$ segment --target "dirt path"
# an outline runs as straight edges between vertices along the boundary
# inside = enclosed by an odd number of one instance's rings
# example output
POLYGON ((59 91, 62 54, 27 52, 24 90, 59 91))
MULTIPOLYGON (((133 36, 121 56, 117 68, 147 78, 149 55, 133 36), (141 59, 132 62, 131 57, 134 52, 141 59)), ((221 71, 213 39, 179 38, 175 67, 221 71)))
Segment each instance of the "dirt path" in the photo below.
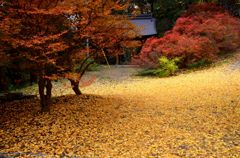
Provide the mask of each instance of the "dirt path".
MULTIPOLYGON (((20 152, 43 153, 49 156, 64 155, 76 156, 89 158, 102 157, 120 157, 127 158, 164 157, 168 158, 175 157, 197 157, 238 158, 240 153, 240 69, 229 70, 229 63, 225 65, 168 78, 152 78, 130 77, 132 73, 136 72, 136 69, 128 68, 116 68, 111 70, 110 73, 105 70, 101 72, 91 72, 86 78, 86 80, 97 74, 98 78, 92 85, 82 89, 85 94, 80 97, 72 96, 58 97, 54 99, 50 114, 41 115, 36 112, 39 108, 36 100, 11 103, 5 106, 4 112, 1 118, 1 135, 4 137, 0 139, 1 148, 0 152, 20 152)), ((70 88, 64 83, 55 83, 55 88, 54 95, 68 94, 72 92, 70 88), (59 90, 63 91, 59 94, 59 90)), ((33 94, 34 88, 25 90, 33 94)))

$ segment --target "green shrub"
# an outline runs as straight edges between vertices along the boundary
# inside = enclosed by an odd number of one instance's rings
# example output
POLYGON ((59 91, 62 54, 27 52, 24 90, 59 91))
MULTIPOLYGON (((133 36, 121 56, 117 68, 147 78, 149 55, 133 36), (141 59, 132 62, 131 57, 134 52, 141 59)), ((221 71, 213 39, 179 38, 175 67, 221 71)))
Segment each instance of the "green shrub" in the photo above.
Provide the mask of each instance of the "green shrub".
POLYGON ((189 64, 188 63, 187 68, 192 69, 204 67, 210 65, 212 62, 208 60, 204 59, 200 60, 191 64, 189 64))
POLYGON ((93 63, 88 67, 87 71, 99 71, 100 65, 93 61, 95 60, 93 59, 89 59, 85 62, 84 63, 83 65, 83 61, 79 61, 75 63, 74 72, 83 71, 79 69, 82 69, 88 65, 89 63, 94 62, 94 63, 93 63))
POLYGON ((167 77, 173 75, 177 72, 178 68, 178 64, 181 62, 181 58, 176 58, 178 57, 171 59, 166 58, 168 57, 163 56, 159 58, 159 64, 158 68, 154 69, 146 69, 142 71, 139 72, 139 75, 142 76, 150 76, 167 77))
POLYGON ((94 64, 91 64, 87 70, 90 71, 99 71, 100 67, 100 65, 96 63, 92 63, 94 64))
POLYGON ((180 63, 181 59, 182 58, 175 57, 177 58, 169 59, 167 57, 163 56, 160 58, 159 59, 159 68, 167 72, 167 74, 172 75, 178 70, 178 65, 176 64, 180 63))

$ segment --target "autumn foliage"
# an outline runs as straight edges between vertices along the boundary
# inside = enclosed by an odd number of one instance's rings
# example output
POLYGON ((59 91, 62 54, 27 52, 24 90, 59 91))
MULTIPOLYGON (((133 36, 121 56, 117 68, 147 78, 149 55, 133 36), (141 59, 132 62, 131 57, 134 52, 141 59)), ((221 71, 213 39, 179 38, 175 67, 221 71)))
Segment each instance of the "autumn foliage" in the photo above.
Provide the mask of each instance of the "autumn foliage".
POLYGON ((137 44, 133 42, 129 44, 132 39, 136 37, 137 31, 134 25, 130 23, 127 17, 122 15, 113 15, 113 10, 124 10, 127 6, 128 2, 122 4, 118 1, 108 0, 104 1, 100 0, 93 0, 85 1, 79 0, 75 1, 71 0, 10 0, 3 0, 0 9, 0 16, 1 22, 0 26, 1 36, 1 46, 0 61, 6 58, 10 61, 18 61, 23 59, 27 64, 29 69, 33 70, 39 77, 39 91, 41 102, 43 109, 46 107, 51 97, 51 92, 52 86, 51 81, 61 78, 65 78, 69 79, 74 91, 78 95, 82 94, 79 88, 79 82, 87 69, 93 62, 87 62, 90 58, 94 60, 107 54, 118 54, 123 47, 137 44), (86 49, 86 41, 88 40, 90 44, 86 49), (78 69, 75 69, 76 65, 80 65, 78 69))
POLYGON ((151 67, 157 66, 158 61, 159 56, 166 56, 170 58, 178 57, 182 57, 185 65, 190 64, 203 59, 208 60, 213 60, 217 58, 220 52, 224 52, 233 51, 240 47, 240 20, 232 16, 222 8, 212 3, 207 3, 205 4, 200 4, 191 6, 176 22, 176 24, 171 31, 167 32, 162 38, 151 38, 146 41, 140 53, 137 57, 135 61, 136 63, 151 67))

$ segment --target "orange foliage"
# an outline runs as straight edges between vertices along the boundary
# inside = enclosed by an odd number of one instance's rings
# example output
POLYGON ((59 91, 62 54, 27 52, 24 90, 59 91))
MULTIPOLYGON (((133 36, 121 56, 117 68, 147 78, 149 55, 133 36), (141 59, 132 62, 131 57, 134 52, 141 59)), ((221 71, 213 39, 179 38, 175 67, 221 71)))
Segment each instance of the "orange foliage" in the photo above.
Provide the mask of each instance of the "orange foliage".
MULTIPOLYGON (((35 70, 39 77, 45 80, 57 79, 57 78, 67 76, 63 74, 78 73, 79 78, 75 81, 79 81, 90 64, 86 62, 88 58, 95 58, 103 56, 103 54, 117 54, 121 52, 122 47, 129 46, 135 46, 136 42, 128 42, 136 37, 138 31, 133 24, 129 21, 127 17, 122 15, 113 15, 113 10, 121 10, 127 7, 128 2, 123 4, 119 1, 109 0, 104 1, 100 0, 90 0, 86 1, 80 0, 75 1, 71 0, 30 0, 32 1, 24 0, 3 0, 3 4, 0 9, 0 16, 1 22, 0 26, 1 34, 1 51, 8 55, 10 60, 16 60, 20 58, 24 58, 35 64, 30 68, 35 70), (73 71, 77 63, 81 63, 81 68, 77 71, 73 71), (86 49, 86 42, 87 38, 90 43, 89 48, 86 49)), ((49 82, 45 81, 41 83, 46 86, 49 82)), ((70 80, 71 76, 67 75, 70 80)))

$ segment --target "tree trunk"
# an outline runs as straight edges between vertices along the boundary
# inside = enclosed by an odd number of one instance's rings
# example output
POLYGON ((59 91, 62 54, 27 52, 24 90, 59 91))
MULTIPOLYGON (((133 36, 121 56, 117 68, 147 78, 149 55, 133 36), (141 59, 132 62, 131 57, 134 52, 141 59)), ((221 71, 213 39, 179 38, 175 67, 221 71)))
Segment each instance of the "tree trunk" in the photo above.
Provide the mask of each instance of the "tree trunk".
POLYGON ((6 75, 6 67, 0 67, 0 92, 3 92, 8 93, 9 88, 9 84, 8 79, 6 75))
POLYGON ((39 78, 38 86, 39 88, 40 101, 41 107, 41 111, 44 112, 49 112, 49 102, 51 95, 51 87, 52 89, 51 81, 49 80, 44 79, 42 76, 40 77, 39 78), (48 94, 45 94, 45 87, 46 89, 46 93, 48 94), (49 83, 50 81, 50 85, 49 83))
POLYGON ((116 65, 119 65, 120 62, 119 55, 116 55, 116 65))
POLYGON ((50 100, 52 92, 52 85, 51 80, 47 79, 46 83, 47 81, 46 86, 46 91, 47 99, 50 100))
POLYGON ((70 80, 72 88, 76 95, 81 95, 82 94, 79 88, 79 81, 75 81, 71 79, 70 80))
POLYGON ((91 61, 89 64, 88 62, 84 68, 84 66, 86 59, 82 64, 80 70, 81 71, 77 73, 80 73, 80 79, 75 81, 76 80, 70 79, 69 79, 71 83, 72 88, 76 95, 81 95, 82 94, 79 88, 79 84, 80 80, 90 65, 94 63, 94 61, 91 61))

